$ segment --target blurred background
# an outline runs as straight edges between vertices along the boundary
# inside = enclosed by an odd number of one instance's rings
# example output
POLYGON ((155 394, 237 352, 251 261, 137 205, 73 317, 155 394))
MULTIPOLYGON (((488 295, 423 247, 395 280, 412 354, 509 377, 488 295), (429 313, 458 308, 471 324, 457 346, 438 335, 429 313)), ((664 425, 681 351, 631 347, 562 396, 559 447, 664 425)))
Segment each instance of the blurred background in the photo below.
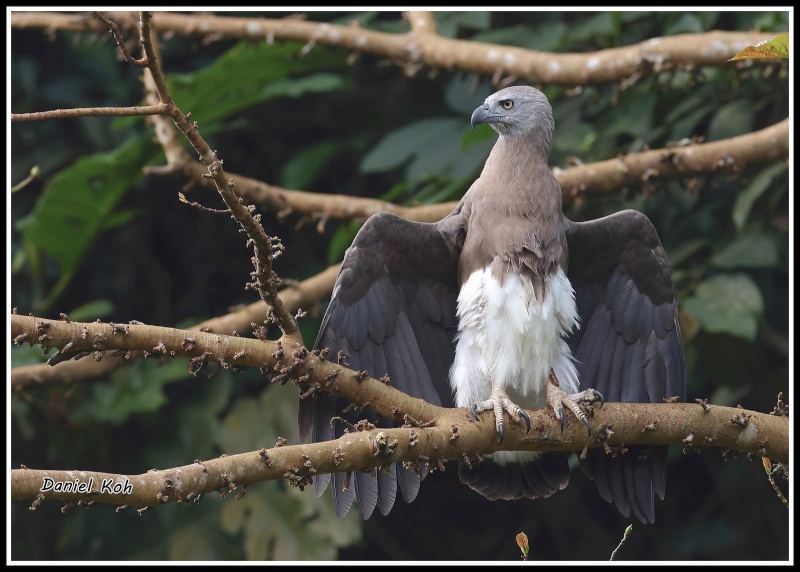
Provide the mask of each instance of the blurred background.
MULTIPOLYGON (((408 206, 458 200, 478 174, 496 137, 486 125, 471 136, 469 115, 495 87, 471 73, 421 70, 413 76, 369 53, 348 64, 348 52, 318 45, 300 58, 301 43, 255 42, 162 35, 162 63, 175 102, 198 121, 200 132, 225 161, 225 170, 291 189, 379 198, 408 206)), ((199 211, 177 201, 178 191, 211 208, 223 208, 220 198, 175 176, 143 176, 142 166, 164 164, 163 154, 144 118, 80 118, 11 125, 11 184, 19 183, 37 165, 40 176, 11 197, 10 262, 11 306, 42 317, 129 322, 186 327, 258 299, 243 287, 251 273, 250 253, 230 216, 199 211)), ((459 482, 455 463, 427 477, 415 502, 398 502, 389 516, 361 521, 355 508, 341 521, 334 514, 329 492, 319 499, 278 482, 254 484, 242 501, 208 495, 200 505, 169 504, 140 516, 102 504, 61 515, 61 502, 49 500, 32 513, 29 502, 11 502, 11 558, 22 560, 254 559, 371 560, 519 560, 516 533, 528 534, 531 560, 607 560, 630 522, 604 501, 575 464, 571 486, 548 499, 490 502, 459 482)), ((670 182, 656 179, 605 194, 582 196, 564 209, 572 220, 588 220, 631 207, 649 215, 672 262, 686 350, 689 399, 768 412, 789 388, 789 168, 783 161, 670 182)), ((273 446, 279 435, 297 443, 295 386, 270 386, 256 370, 192 378, 184 361, 141 360, 102 379, 26 389, 10 398, 11 468, 78 469, 132 474, 273 446)), ((604 84, 572 88, 538 85, 551 100, 557 125, 549 162, 563 169, 694 137, 718 141, 767 127, 789 116, 788 59, 781 65, 736 65, 661 72, 628 85, 604 84)), ((672 448, 665 501, 657 501, 655 525, 635 525, 617 560, 786 560, 789 556, 789 512, 768 484, 760 459, 672 448)), ((653 37, 713 30, 763 30, 767 39, 788 30, 788 12, 437 12, 440 35, 555 52, 583 52, 636 43, 653 37)), ((119 62, 108 34, 11 29, 11 109, 16 113, 75 107, 136 105, 142 99, 141 71, 119 62)), ((259 208, 268 234, 280 236, 287 249, 274 268, 283 278, 306 279, 340 260, 362 221, 329 220, 323 225, 259 208)), ((315 12, 307 19, 400 33, 409 29, 399 13, 315 12)), ((328 300, 323 300, 300 321, 306 345, 312 345, 328 300)), ((39 348, 10 349, 12 366, 45 361, 39 348)), ((226 16, 285 17, 285 13, 230 13, 226 16)))

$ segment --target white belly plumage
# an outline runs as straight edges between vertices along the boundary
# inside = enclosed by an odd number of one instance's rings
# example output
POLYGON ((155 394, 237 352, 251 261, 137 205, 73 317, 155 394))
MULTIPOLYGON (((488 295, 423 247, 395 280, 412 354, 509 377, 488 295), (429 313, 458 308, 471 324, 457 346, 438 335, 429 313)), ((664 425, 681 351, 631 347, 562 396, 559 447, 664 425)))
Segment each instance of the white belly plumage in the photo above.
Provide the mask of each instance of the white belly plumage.
POLYGON ((469 407, 474 403, 488 399, 494 383, 506 391, 511 399, 523 408, 536 409, 545 407, 546 385, 549 372, 552 367, 562 390, 569 394, 579 391, 579 382, 572 354, 563 337, 579 326, 573 287, 561 269, 547 278, 544 299, 538 299, 530 281, 513 272, 508 274, 502 287, 489 268, 473 272, 463 285, 458 296, 457 313, 460 322, 455 357, 450 373, 450 381, 457 407, 469 407))

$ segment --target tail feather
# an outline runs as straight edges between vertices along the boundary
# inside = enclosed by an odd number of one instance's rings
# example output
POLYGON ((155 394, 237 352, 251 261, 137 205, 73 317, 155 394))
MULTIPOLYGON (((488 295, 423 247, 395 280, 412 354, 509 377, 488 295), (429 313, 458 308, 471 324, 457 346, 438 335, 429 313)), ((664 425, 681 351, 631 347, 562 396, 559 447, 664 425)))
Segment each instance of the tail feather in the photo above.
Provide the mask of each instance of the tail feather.
POLYGON ((549 497, 555 492, 566 487, 570 476, 568 461, 568 454, 562 453, 500 452, 484 456, 482 462, 470 466, 465 463, 459 463, 459 476, 461 481, 490 500, 549 497))

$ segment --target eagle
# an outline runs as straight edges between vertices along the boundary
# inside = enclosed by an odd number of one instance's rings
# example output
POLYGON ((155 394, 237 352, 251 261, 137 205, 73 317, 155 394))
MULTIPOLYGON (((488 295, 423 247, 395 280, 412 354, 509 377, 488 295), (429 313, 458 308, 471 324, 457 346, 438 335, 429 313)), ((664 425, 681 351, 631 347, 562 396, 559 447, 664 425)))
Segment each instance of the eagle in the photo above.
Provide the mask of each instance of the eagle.
MULTIPOLYGON (((499 134, 481 173, 449 216, 435 223, 412 222, 388 213, 377 213, 366 221, 347 250, 314 347, 344 352, 354 370, 365 370, 375 379, 388 374, 395 388, 439 406, 470 408, 476 417, 486 411, 494 415, 498 441, 502 443, 505 423, 518 423, 530 430, 529 409, 552 408, 563 426, 570 412, 591 431, 591 424, 578 403, 599 401, 657 403, 674 396, 685 402, 686 381, 685 362, 670 264, 656 231, 646 215, 630 209, 589 222, 571 222, 562 213, 562 190, 546 163, 555 127, 550 101, 542 92, 530 86, 513 86, 490 95, 472 115, 471 126, 485 122, 499 134)), ((627 518, 631 513, 642 522, 655 522, 654 497, 665 498, 667 446, 629 448, 628 453, 614 458, 594 449, 579 463, 585 474, 595 481, 599 494, 627 518)), ((570 474, 567 452, 498 451, 477 464, 459 463, 459 479, 490 500, 547 497, 568 485, 570 474)), ((392 509, 398 490, 408 503, 416 497, 422 477, 397 462, 391 472, 355 473, 351 487, 344 490, 345 473, 315 476, 315 490, 319 497, 331 482, 336 514, 346 515, 355 496, 361 516, 367 520, 377 507, 384 516, 392 509)), ((349 402, 338 396, 319 395, 316 399, 300 399, 298 418, 301 443, 318 442, 339 438, 346 428, 340 419, 377 421, 372 412, 345 411, 349 402)), ((392 426, 384 418, 378 426, 392 426)))

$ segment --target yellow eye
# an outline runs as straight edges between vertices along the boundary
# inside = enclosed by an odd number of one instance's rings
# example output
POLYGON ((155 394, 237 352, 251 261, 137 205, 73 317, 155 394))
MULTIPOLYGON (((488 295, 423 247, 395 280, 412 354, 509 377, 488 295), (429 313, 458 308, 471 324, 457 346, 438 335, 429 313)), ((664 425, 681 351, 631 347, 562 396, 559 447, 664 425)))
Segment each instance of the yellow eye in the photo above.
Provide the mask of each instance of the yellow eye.
POLYGON ((502 107, 505 109, 510 109, 513 107, 514 103, 512 100, 503 100, 501 103, 502 107))

